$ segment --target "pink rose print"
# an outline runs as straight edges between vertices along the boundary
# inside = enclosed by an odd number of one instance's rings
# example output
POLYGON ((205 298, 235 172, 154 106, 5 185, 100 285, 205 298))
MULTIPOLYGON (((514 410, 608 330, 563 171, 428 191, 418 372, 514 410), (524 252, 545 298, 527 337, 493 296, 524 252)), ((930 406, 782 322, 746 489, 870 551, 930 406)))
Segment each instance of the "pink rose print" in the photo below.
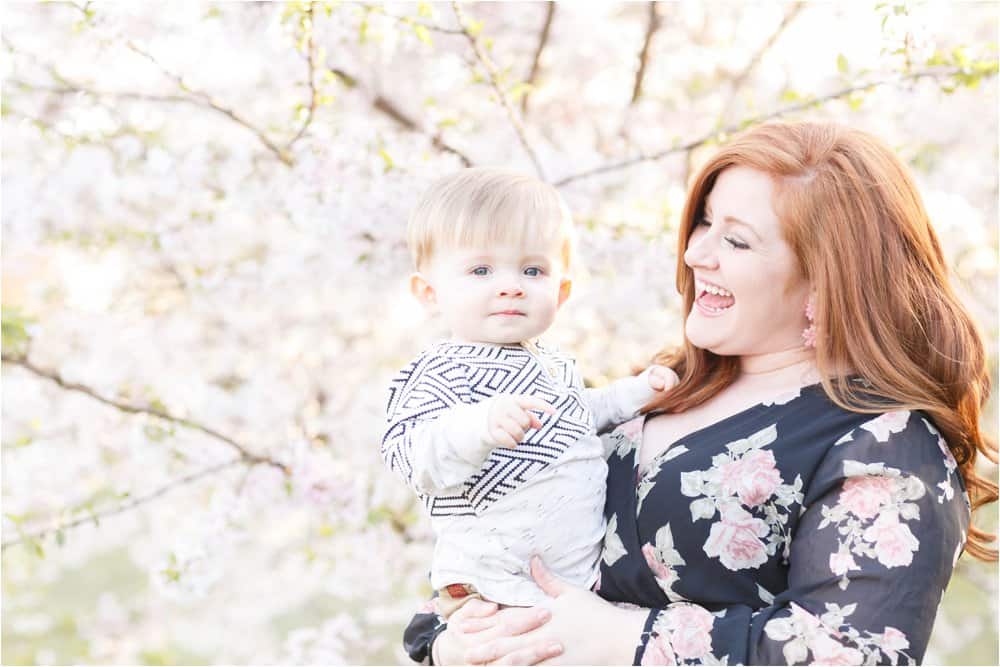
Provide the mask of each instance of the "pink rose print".
POLYGON ((770 530, 766 522, 756 518, 737 505, 726 505, 721 512, 721 520, 712 525, 708 539, 703 548, 706 554, 711 557, 717 557, 724 566, 733 571, 748 568, 757 568, 768 559, 765 544, 759 539, 769 534, 770 530))
POLYGON ((957 467, 957 462, 955 459, 953 454, 948 446, 946 441, 941 437, 939 437, 937 442, 938 446, 945 458, 945 465, 949 472, 954 471, 957 467))
POLYGON ((670 634, 671 644, 676 655, 680 660, 701 658, 711 652, 711 634, 714 618, 709 611, 694 605, 681 605, 668 611, 667 625, 671 630, 670 634))
POLYGON ((640 437, 646 416, 641 416, 620 425, 619 430, 623 435, 631 441, 636 441, 640 437))
POLYGON ((657 635, 649 639, 645 648, 640 665, 676 665, 677 663, 675 655, 666 637, 662 635, 657 635))
POLYGON ((858 649, 846 647, 827 635, 821 634, 814 638, 810 645, 812 650, 815 663, 827 665, 860 665, 865 662, 863 654, 858 649))
POLYGON ((596 581, 594 583, 591 590, 596 593, 600 591, 601 584, 602 574, 600 570, 598 570, 596 581))
POLYGON ((905 410, 900 410, 882 414, 878 417, 860 426, 873 434, 878 442, 886 442, 891 434, 897 433, 901 431, 905 428, 910 416, 910 412, 905 410))
POLYGON ((750 507, 755 507, 766 501, 775 491, 782 481, 773 453, 768 450, 757 449, 749 452, 736 461, 724 464, 720 467, 721 477, 721 488, 726 495, 738 495, 741 503, 750 507))
POLYGON ((884 505, 890 503, 895 483, 892 478, 881 476, 866 476, 862 477, 853 477, 846 480, 838 503, 859 518, 868 519, 875 517, 884 505))
POLYGON ((822 626, 820 619, 794 602, 790 604, 791 618, 795 627, 801 628, 805 630, 807 635, 811 635, 822 626))
POLYGON ((833 573, 837 575, 843 575, 852 570, 859 570, 859 567, 850 553, 834 553, 830 555, 830 568, 833 573))
POLYGON ((912 554, 919 549, 919 542, 907 526, 899 522, 896 512, 889 512, 879 516, 873 524, 865 530, 863 537, 865 541, 874 542, 875 553, 878 561, 887 567, 906 566, 910 565, 912 561, 912 554))
POLYGON ((904 633, 893 627, 887 625, 882 636, 881 649, 895 662, 897 658, 896 652, 909 648, 909 643, 904 633))
POLYGON ((655 547, 651 543, 646 543, 641 550, 648 566, 656 578, 668 581, 672 581, 676 578, 676 574, 672 568, 659 560, 656 555, 655 547))

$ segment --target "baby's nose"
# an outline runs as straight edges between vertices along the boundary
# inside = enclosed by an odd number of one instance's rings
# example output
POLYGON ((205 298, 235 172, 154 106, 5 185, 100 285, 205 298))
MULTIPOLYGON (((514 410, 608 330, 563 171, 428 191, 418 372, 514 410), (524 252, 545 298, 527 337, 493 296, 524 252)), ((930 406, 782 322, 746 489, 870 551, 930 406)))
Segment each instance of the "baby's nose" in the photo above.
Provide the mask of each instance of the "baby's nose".
POLYGON ((518 297, 523 296, 524 293, 522 289, 519 285, 510 284, 504 287, 499 290, 498 295, 502 297, 518 297))

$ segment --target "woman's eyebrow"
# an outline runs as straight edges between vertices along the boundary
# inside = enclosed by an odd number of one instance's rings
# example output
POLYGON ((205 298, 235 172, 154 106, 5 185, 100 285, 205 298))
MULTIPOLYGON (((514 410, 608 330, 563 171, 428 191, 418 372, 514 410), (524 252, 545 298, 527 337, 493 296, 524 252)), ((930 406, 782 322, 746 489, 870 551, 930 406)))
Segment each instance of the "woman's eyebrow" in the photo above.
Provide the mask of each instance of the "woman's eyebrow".
MULTIPOLYGON (((723 217, 722 221, 731 224, 740 225, 746 228, 755 236, 759 239, 763 239, 752 224, 735 216, 727 215, 723 217)), ((704 208, 704 215, 710 217, 711 217, 711 210, 710 206, 706 204, 704 208)))

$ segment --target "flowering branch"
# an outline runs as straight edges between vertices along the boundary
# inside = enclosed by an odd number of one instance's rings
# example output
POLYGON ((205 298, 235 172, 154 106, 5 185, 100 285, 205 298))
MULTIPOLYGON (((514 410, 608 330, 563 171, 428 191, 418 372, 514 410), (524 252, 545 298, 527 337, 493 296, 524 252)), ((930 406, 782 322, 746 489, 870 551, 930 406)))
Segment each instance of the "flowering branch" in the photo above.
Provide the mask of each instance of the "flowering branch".
POLYGON ((315 83, 315 53, 313 32, 314 28, 314 3, 309 2, 305 26, 306 56, 308 67, 308 83, 310 91, 310 101, 305 120, 299 130, 285 146, 285 151, 289 153, 293 146, 304 134, 313 120, 318 103, 318 93, 315 83))
POLYGON ((647 28, 642 48, 639 57, 639 65, 636 72, 630 106, 635 104, 641 95, 642 91, 642 86, 648 60, 650 47, 654 36, 661 24, 661 20, 658 14, 658 2, 648 2, 648 19, 647 28))
POLYGON ((21 533, 19 537, 3 542, 0 550, 4 551, 9 547, 23 543, 34 543, 52 534, 60 534, 84 524, 92 522, 98 526, 101 519, 119 514, 149 502, 165 494, 173 489, 193 482, 239 464, 248 463, 243 457, 237 457, 227 461, 213 465, 170 482, 147 494, 130 498, 120 505, 97 512, 91 512, 85 516, 63 523, 59 523, 50 527, 28 533, 21 533))
POLYGON ((84 385, 68 381, 54 371, 43 370, 36 366, 25 357, 9 355, 5 353, 2 357, 2 363, 21 367, 39 377, 49 380, 66 390, 84 394, 100 402, 130 414, 147 414, 181 426, 202 432, 212 438, 220 441, 239 452, 241 461, 248 464, 267 464, 281 469, 286 475, 290 472, 285 464, 265 456, 253 454, 242 445, 231 438, 197 422, 188 419, 177 417, 157 407, 130 404, 103 396, 91 388, 84 385))
POLYGON ((540 58, 547 44, 554 16, 557 6, 555 2, 545 2, 546 10, 546 14, 543 26, 539 36, 539 40, 532 60, 532 64, 529 75, 526 81, 529 87, 523 96, 521 102, 521 114, 527 113, 527 105, 531 90, 530 86, 534 86, 537 75, 540 68, 540 58))
POLYGON ((131 41, 127 45, 129 49, 144 57, 160 69, 166 75, 174 80, 182 90, 190 92, 191 98, 182 98, 212 109, 251 131, 281 162, 288 166, 292 166, 293 160, 286 150, 278 146, 263 132, 233 110, 224 106, 206 92, 195 90, 188 86, 183 77, 171 71, 159 62, 154 56, 131 41))
POLYGON ((458 21, 478 60, 486 70, 489 82, 506 112, 519 140, 532 162, 539 177, 545 181, 544 171, 534 150, 527 139, 523 125, 502 87, 499 82, 499 74, 496 67, 467 23, 464 12, 457 1, 453 1, 452 6, 458 21))
MULTIPOLYGON (((770 120, 834 100, 844 98, 858 92, 866 92, 889 85, 898 85, 908 81, 913 81, 923 78, 939 79, 963 74, 962 67, 952 67, 944 68, 936 67, 909 73, 901 77, 878 80, 863 84, 848 87, 820 97, 810 99, 712 131, 693 141, 649 154, 641 154, 636 157, 581 172, 562 178, 554 183, 558 188, 583 179, 624 169, 644 162, 657 161, 673 154, 688 152, 721 137, 770 120)), ((996 76, 995 71, 989 76, 996 76)))

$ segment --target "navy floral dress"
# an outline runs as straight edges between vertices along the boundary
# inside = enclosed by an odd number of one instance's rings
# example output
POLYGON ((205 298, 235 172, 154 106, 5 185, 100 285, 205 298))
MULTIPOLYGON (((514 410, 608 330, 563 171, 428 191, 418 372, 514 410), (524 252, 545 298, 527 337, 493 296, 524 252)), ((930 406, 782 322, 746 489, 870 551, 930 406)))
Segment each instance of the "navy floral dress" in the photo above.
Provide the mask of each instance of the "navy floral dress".
MULTIPOLYGON (((636 644, 634 664, 913 664, 922 660, 940 600, 965 541, 970 514, 967 496, 953 456, 929 418, 921 412, 895 411, 877 415, 848 412, 831 403, 820 385, 813 385, 774 400, 761 403, 679 439, 641 471, 637 463, 646 416, 630 421, 605 436, 609 468, 606 518, 608 523, 597 593, 610 602, 649 609, 645 627, 636 644)), ((445 626, 433 613, 418 613, 407 629, 403 642, 413 659, 426 662, 429 643, 445 626)))

